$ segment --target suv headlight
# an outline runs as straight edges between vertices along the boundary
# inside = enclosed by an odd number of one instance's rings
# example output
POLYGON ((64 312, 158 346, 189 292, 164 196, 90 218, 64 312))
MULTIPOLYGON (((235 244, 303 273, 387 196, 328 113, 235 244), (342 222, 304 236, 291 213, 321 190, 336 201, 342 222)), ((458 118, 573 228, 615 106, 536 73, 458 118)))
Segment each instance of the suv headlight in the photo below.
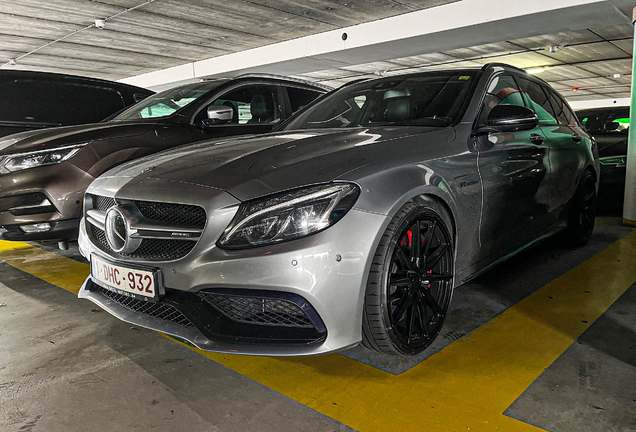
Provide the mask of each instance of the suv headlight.
POLYGON ((49 165, 60 163, 69 159, 88 143, 83 143, 47 150, 43 150, 14 154, 4 156, 0 158, 0 173, 6 174, 34 167, 49 165))
POLYGON ((238 212, 217 243, 220 248, 227 249, 241 249, 274 244, 307 236, 323 230, 334 224, 339 220, 351 209, 359 194, 359 188, 356 184, 344 183, 332 183, 289 191, 246 202, 240 205, 238 212))

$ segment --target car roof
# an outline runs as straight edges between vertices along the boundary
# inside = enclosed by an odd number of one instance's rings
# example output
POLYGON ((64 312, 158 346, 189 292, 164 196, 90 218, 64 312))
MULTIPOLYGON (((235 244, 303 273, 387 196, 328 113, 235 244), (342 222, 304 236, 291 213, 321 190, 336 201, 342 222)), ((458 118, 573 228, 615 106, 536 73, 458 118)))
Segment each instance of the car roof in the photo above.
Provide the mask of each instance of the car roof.
POLYGON ((283 83, 301 86, 302 87, 308 87, 323 92, 331 91, 333 88, 329 86, 300 79, 293 78, 270 74, 244 74, 236 77, 220 78, 204 78, 195 83, 188 83, 177 87, 186 87, 194 85, 202 85, 202 83, 209 82, 216 87, 219 83, 223 84, 238 81, 252 81, 254 80, 263 81, 263 80, 281 84, 283 83))
POLYGON ((107 85, 111 87, 127 88, 134 92, 138 92, 142 91, 149 94, 154 94, 154 91, 141 87, 114 81, 68 74, 58 73, 21 70, 0 70, 0 78, 17 78, 41 80, 62 81, 70 81, 87 84, 89 83, 107 85))

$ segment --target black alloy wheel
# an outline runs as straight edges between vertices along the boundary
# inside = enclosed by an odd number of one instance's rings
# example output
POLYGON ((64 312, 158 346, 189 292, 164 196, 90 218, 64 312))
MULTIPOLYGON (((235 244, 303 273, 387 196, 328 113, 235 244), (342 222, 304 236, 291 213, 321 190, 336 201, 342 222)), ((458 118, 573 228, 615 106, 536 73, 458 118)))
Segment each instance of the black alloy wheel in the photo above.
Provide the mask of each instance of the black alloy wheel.
POLYGON ((428 347, 441 331, 451 300, 453 288, 454 255, 453 240, 450 230, 450 218, 445 208, 435 201, 430 200, 425 207, 415 202, 407 203, 390 224, 376 254, 382 254, 384 259, 380 273, 374 273, 374 268, 370 274, 365 301, 365 318, 363 322, 363 342, 365 346, 384 353, 399 355, 416 355, 428 347))
POLYGON ((595 221, 597 196, 596 183, 594 177, 590 171, 586 170, 582 176, 573 201, 568 220, 568 227, 566 230, 566 236, 569 242, 576 246, 583 246, 589 243, 592 236, 595 221))

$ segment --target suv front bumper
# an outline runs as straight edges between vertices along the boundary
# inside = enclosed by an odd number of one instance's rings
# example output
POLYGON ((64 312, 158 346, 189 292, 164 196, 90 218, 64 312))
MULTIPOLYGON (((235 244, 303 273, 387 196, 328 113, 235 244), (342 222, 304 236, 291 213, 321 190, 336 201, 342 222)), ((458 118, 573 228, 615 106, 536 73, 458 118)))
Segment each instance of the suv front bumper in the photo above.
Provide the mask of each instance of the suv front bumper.
POLYGON ((69 162, 64 162, 60 164, 31 168, 9 174, 0 175, 0 225, 8 231, 1 235, 3 239, 19 241, 55 240, 73 240, 77 238, 78 232, 78 223, 81 216, 83 197, 84 191, 94 179, 91 175, 69 162), (46 231, 27 234, 18 227, 31 224, 49 223, 52 228, 46 231), (47 200, 50 205, 32 205, 26 197, 35 195, 42 196, 47 200))

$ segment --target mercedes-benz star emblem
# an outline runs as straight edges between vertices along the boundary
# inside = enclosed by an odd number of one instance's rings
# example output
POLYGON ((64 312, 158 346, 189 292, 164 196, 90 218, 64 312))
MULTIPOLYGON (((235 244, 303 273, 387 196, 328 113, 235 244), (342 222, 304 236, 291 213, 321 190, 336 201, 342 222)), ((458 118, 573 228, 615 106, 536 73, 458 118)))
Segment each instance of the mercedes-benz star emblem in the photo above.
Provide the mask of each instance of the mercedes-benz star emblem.
POLYGON ((135 251, 139 246, 141 242, 141 239, 131 238, 130 226, 129 221, 125 215, 125 211, 118 207, 113 207, 107 211, 105 222, 105 232, 107 241, 112 250, 118 253, 127 254, 135 251))

